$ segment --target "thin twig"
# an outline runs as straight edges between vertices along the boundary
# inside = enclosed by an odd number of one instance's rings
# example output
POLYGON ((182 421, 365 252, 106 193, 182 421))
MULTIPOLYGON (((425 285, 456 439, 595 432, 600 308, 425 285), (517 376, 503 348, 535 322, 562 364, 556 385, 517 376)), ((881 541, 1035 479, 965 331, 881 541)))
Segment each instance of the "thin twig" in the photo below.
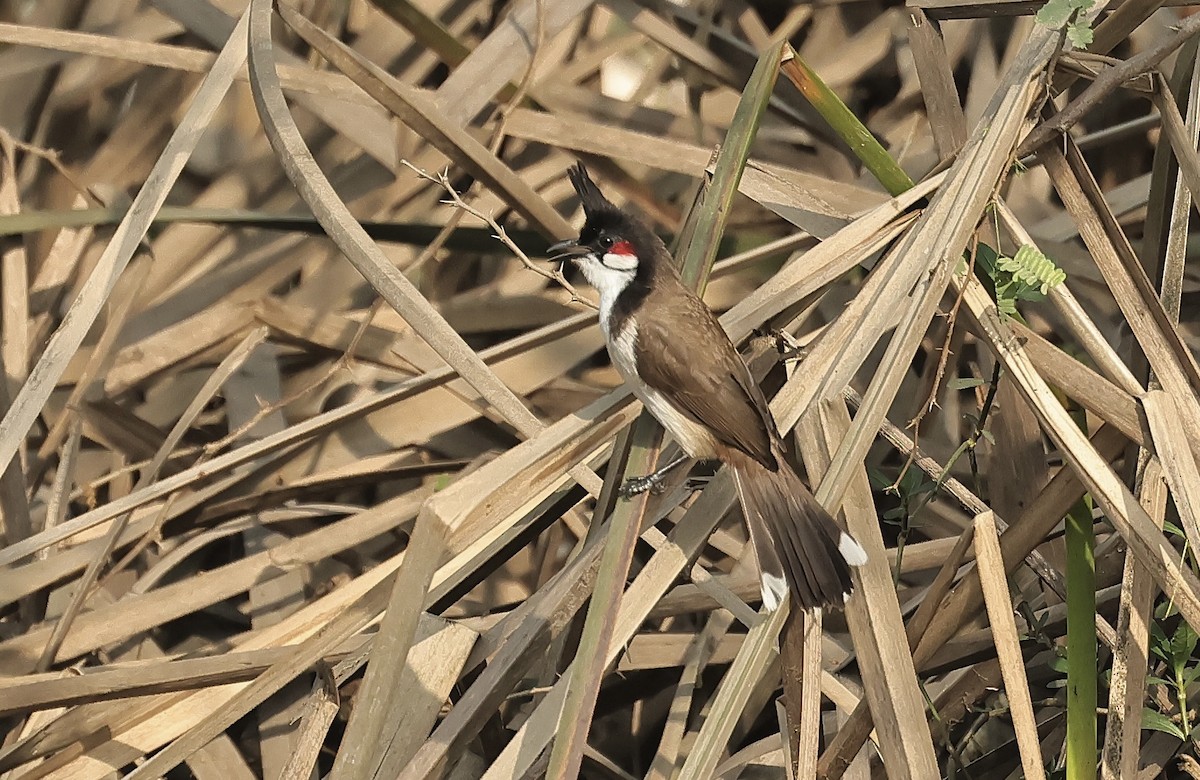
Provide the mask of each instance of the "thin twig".
POLYGON ((1015 155, 1018 159, 1035 151, 1053 137, 1066 132, 1101 101, 1126 82, 1153 69, 1167 56, 1200 30, 1200 14, 1188 17, 1179 24, 1174 35, 1161 41, 1145 51, 1100 73, 1090 85, 1062 111, 1033 130, 1019 147, 1015 155))
MULTIPOLYGON (((962 301, 961 291, 956 297, 946 321, 946 331, 928 397, 917 413, 909 422, 907 427, 913 431, 912 440, 915 446, 910 452, 895 481, 887 490, 897 492, 902 480, 913 463, 920 439, 920 426, 926 415, 936 407, 938 396, 951 352, 951 346, 957 317, 962 301)), ((979 243, 978 236, 975 236, 973 249, 968 254, 968 266, 965 273, 970 274, 974 273, 974 263, 979 243)), ((948 468, 953 465, 952 461, 948 468)))
POLYGON ((13 136, 5 128, 0 128, 0 135, 4 140, 4 144, 22 152, 32 155, 48 163, 78 193, 99 206, 106 207, 111 205, 91 187, 81 181, 63 164, 60 151, 41 147, 21 140, 13 136))
MULTIPOLYGON (((496 110, 497 122, 488 145, 489 152, 498 156, 507 136, 506 127, 509 118, 513 111, 524 103, 545 38, 544 19, 544 0, 538 0, 537 4, 538 8, 534 49, 524 75, 513 96, 507 103, 496 110)), ((459 209, 450 217, 433 242, 423 250, 418 258, 411 264, 411 268, 418 268, 437 254, 456 229, 467 212, 459 209)), ((470 188, 477 186, 475 180, 464 194, 470 196, 470 188)), ((442 182, 436 182, 440 187, 442 182)))
POLYGON ((536 265, 528 256, 509 236, 504 228, 490 215, 466 202, 449 181, 448 173, 444 171, 436 174, 431 174, 406 160, 400 162, 422 178, 438 185, 447 193, 448 199, 443 202, 474 216, 487 224, 494 232, 495 237, 505 245, 522 263, 526 268, 561 287, 569 293, 571 302, 581 304, 596 311, 597 306, 581 296, 574 286, 569 283, 559 270, 547 270, 536 265))

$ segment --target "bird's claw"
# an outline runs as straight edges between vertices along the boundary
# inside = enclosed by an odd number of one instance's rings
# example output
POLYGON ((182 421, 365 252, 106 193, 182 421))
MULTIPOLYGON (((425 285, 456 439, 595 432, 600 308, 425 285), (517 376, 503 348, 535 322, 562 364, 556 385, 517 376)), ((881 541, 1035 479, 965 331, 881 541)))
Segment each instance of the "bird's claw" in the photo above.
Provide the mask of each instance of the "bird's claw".
POLYGON ((653 475, 646 476, 627 478, 619 489, 619 494, 622 498, 629 499, 648 491, 655 495, 663 493, 663 487, 661 483, 661 479, 657 478, 653 475))

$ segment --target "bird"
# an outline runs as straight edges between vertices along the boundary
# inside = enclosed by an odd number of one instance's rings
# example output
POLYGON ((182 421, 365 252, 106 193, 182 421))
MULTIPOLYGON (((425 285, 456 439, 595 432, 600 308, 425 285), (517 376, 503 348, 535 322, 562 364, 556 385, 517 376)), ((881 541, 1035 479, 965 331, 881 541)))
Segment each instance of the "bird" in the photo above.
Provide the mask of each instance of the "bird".
POLYGON ((598 294, 599 323, 613 364, 637 397, 687 454, 651 474, 627 480, 620 491, 625 498, 657 487, 668 472, 691 459, 722 462, 732 473, 751 542, 759 563, 762 602, 769 612, 777 609, 791 594, 803 610, 843 606, 854 588, 850 568, 867 562, 866 550, 833 520, 785 459, 785 447, 762 392, 735 346, 708 306, 680 279, 673 258, 659 236, 638 216, 614 205, 599 189, 582 163, 576 163, 567 174, 582 204, 586 220, 577 237, 558 242, 547 251, 550 259, 572 261, 598 294))

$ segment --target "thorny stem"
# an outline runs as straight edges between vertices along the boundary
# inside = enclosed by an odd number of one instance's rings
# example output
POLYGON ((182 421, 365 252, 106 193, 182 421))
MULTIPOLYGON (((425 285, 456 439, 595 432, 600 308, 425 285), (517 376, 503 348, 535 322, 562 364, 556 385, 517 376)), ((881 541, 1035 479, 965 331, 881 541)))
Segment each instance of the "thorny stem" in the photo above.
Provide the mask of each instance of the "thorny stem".
MULTIPOLYGON (((898 427, 885 419, 880 429, 884 437, 900 452, 906 456, 913 455, 914 464, 931 478, 939 479, 949 495, 955 499, 963 508, 973 515, 986 510, 986 505, 964 485, 951 475, 935 460, 921 450, 918 445, 898 427)), ((861 406, 862 398, 851 388, 845 388, 842 394, 856 410, 861 406)))
MULTIPOLYGON (((946 373, 957 317, 967 288, 962 286, 947 316, 945 334, 928 396, 918 412, 908 424, 913 430, 912 440, 914 445, 910 451, 895 481, 888 489, 899 494, 899 485, 915 461, 920 433, 920 425, 924 418, 937 404, 937 397, 946 373)), ((934 488, 921 497, 916 507, 910 511, 906 509, 897 539, 896 565, 893 574, 895 582, 899 582, 904 552, 911 529, 911 523, 918 511, 925 507, 935 494, 940 490, 945 478, 962 452, 965 441, 951 457, 942 473, 935 482, 934 488)), ((974 247, 969 255, 967 274, 973 273, 974 262, 979 242, 976 234, 974 247)), ((970 450, 972 469, 978 483, 974 453, 974 440, 978 434, 972 435, 970 450)), ((975 484, 975 491, 979 493, 979 485, 975 484)))
MULTIPOLYGON (((497 122, 487 149, 494 155, 498 155, 506 136, 506 126, 509 116, 514 109, 523 102, 533 76, 535 66, 544 42, 544 11, 543 0, 538 0, 537 27, 535 45, 523 78, 513 98, 505 105, 497 109, 497 122)), ((418 268, 437 255, 466 214, 460 210, 454 212, 431 244, 426 247, 410 265, 410 270, 418 268)))
MULTIPOLYGON (((939 351, 939 359, 930 396, 920 415, 912 420, 913 425, 919 424, 920 418, 934 408, 939 387, 945 374, 951 352, 951 344, 958 313, 960 309, 967 288, 963 284, 947 316, 947 327, 942 347, 939 351)), ((974 245, 968 262, 967 275, 972 274, 974 269, 974 260, 978 248, 979 240, 977 235, 974 239, 974 245)))
POLYGON ((1031 153, 1057 135, 1064 134, 1096 105, 1128 80, 1152 70, 1166 57, 1200 29, 1200 17, 1190 16, 1176 27, 1174 34, 1135 56, 1103 71, 1086 89, 1060 112, 1033 130, 1021 144, 1014 156, 1019 159, 1031 153))
POLYGON ((994 405, 1002 370, 1002 364, 999 360, 994 365, 993 372, 977 423, 968 441, 968 456, 977 493, 979 489, 979 477, 978 464, 976 458, 976 448, 979 440, 983 435, 988 417, 994 405))
MULTIPOLYGON (((971 460, 973 472, 977 483, 978 479, 977 467, 974 460, 974 452, 983 433, 991 409, 994 405, 995 398, 1002 367, 1001 363, 996 362, 988 392, 983 403, 978 420, 970 436, 960 444, 947 460, 932 489, 922 496, 919 504, 911 512, 914 517, 941 489, 958 459, 966 452, 971 460)), ((979 485, 975 484, 975 490, 979 493, 979 485)))
MULTIPOLYGON (((900 482, 912 465, 919 442, 920 426, 924 418, 937 404, 937 398, 951 353, 951 345, 958 313, 967 287, 962 286, 947 316, 946 330, 928 397, 916 415, 910 420, 908 427, 914 430, 912 438, 914 445, 890 490, 897 490, 900 482)), ((967 275, 971 275, 974 270, 974 261, 978 250, 979 240, 976 234, 972 251, 968 255, 967 275)), ((947 464, 947 469, 953 464, 947 464)))

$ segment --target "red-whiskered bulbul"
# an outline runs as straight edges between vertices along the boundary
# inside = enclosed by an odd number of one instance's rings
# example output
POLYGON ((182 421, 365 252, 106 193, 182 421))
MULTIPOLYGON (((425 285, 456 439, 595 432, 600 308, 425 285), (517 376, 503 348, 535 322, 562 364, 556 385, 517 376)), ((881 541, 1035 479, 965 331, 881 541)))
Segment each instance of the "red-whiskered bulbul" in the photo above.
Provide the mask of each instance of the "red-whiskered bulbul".
MULTIPOLYGON (((637 397, 692 459, 718 460, 730 467, 760 567, 762 601, 772 611, 784 601, 789 587, 804 609, 843 604, 853 587, 849 566, 865 564, 866 552, 852 536, 841 530, 788 464, 782 440, 760 389, 717 318, 696 294, 680 280, 671 256, 660 238, 639 218, 619 209, 602 194, 581 163, 569 170, 569 177, 583 204, 586 220, 578 238, 556 243, 549 256, 572 259, 599 294, 599 321, 612 360, 637 397)), ((628 481, 622 491, 626 495, 650 489, 685 457, 650 475, 628 481)))

